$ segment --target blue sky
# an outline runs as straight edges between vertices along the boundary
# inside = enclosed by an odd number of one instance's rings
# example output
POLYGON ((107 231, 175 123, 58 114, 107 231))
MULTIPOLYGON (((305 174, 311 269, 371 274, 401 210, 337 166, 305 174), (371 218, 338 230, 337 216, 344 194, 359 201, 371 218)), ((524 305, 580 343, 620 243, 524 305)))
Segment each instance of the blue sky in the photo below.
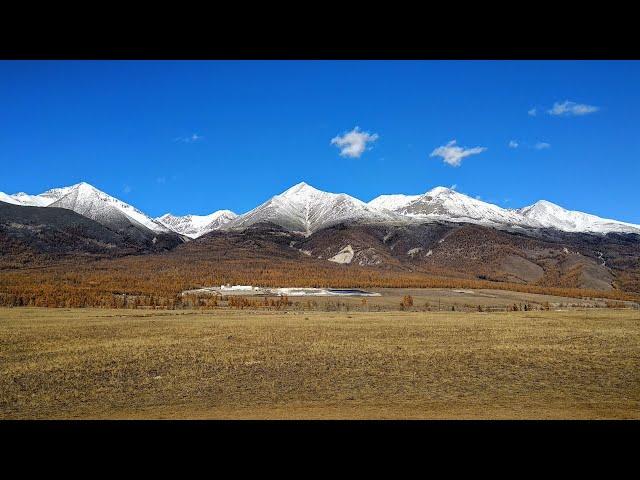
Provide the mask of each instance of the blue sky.
POLYGON ((150 214, 205 214, 224 207, 242 213, 301 180, 326 191, 345 192, 367 201, 382 193, 421 193, 437 185, 455 186, 458 191, 514 209, 543 198, 569 208, 640 224, 640 62, 532 61, 304 61, 193 61, 62 62, 0 61, 0 191, 38 193, 50 188, 86 181, 150 214), (474 151, 459 161, 446 145, 474 151), (437 148, 443 156, 431 155, 437 148))

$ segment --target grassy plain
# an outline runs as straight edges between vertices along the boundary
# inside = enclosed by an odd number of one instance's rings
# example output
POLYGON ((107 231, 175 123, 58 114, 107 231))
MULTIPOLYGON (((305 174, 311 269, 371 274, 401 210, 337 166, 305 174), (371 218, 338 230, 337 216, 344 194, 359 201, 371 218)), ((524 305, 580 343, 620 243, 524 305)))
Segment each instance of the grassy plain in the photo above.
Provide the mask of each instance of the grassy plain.
POLYGON ((640 311, 627 309, 599 309, 487 313, 473 312, 338 312, 167 311, 15 308, 0 310, 0 418, 265 418, 270 419, 485 418, 640 418, 640 311))

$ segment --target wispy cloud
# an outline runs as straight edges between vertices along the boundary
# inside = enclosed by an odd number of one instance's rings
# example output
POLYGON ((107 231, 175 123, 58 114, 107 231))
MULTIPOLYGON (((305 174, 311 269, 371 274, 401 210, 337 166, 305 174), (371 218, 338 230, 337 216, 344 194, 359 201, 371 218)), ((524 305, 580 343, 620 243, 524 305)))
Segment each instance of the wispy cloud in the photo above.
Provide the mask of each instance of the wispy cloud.
POLYGON ((156 183, 161 184, 165 184, 166 182, 166 177, 162 176, 156 178, 156 183))
POLYGON ((515 140, 510 140, 509 145, 508 143, 509 148, 513 148, 514 149, 519 147, 519 143, 515 140))
POLYGON ((532 108, 527 112, 529 116, 536 116, 537 114, 537 108, 533 107, 535 108, 532 108))
POLYGON ((553 116, 581 116, 596 112, 599 110, 599 107, 591 105, 583 104, 578 103, 567 100, 563 102, 555 102, 552 108, 546 112, 553 116))
POLYGON ((197 142, 203 139, 204 137, 195 133, 192 134, 188 136, 184 136, 178 137, 173 141, 177 142, 188 143, 192 143, 197 142))
POLYGON ((129 185, 125 185, 123 188, 123 192, 126 194, 130 193, 132 190, 132 189, 129 185))
POLYGON ((345 157, 358 158, 362 155, 367 148, 367 144, 374 142, 379 138, 378 133, 371 134, 368 132, 363 132, 356 126, 352 131, 344 133, 342 136, 337 136, 332 139, 330 143, 340 148, 340 155, 345 157))
POLYGON ((481 153, 488 149, 485 147, 475 147, 471 148, 461 147, 456 145, 457 141, 454 139, 445 145, 434 149, 430 156, 430 157, 434 157, 438 156, 443 158, 443 161, 449 165, 456 167, 460 166, 463 159, 469 156, 481 153))
POLYGON ((537 142, 533 147, 534 149, 539 150, 549 149, 551 146, 549 143, 545 142, 537 142))
POLYGON ((454 183, 454 185, 453 183, 450 187, 450 189, 455 191, 457 189, 458 185, 454 183))

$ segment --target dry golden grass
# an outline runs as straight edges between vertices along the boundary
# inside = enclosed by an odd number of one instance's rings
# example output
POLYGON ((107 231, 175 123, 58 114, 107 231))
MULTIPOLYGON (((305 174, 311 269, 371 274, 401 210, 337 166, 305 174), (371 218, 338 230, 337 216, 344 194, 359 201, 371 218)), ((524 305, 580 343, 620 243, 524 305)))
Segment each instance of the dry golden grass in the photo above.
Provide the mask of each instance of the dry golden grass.
POLYGON ((25 308, 0 310, 0 418, 640 418, 640 312, 632 310, 545 311, 504 313, 408 312, 365 313, 325 312, 254 313, 245 311, 176 312, 105 310, 54 310, 25 308))

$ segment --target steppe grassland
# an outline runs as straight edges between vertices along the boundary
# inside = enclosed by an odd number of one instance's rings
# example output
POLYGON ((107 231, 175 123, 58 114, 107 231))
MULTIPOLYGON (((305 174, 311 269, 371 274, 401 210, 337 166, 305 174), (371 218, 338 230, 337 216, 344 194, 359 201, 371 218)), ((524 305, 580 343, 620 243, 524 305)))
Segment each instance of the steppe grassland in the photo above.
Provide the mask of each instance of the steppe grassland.
POLYGON ((0 310, 0 418, 640 418, 640 312, 635 310, 600 309, 490 313, 426 312, 334 312, 166 311, 14 308, 0 310))

